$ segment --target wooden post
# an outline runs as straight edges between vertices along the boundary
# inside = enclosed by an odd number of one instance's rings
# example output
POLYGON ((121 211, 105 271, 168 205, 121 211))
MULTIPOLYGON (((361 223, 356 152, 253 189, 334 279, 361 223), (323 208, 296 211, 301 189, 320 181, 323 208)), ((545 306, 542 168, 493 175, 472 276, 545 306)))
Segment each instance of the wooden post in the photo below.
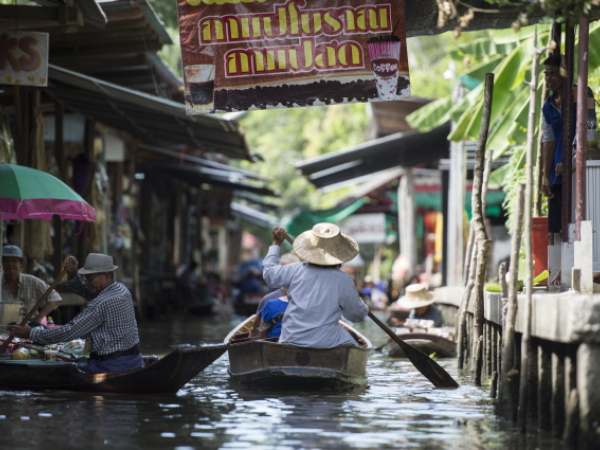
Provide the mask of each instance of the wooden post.
POLYGON ((538 427, 540 430, 549 431, 551 430, 551 395, 548 394, 552 392, 552 361, 551 352, 549 349, 547 344, 543 343, 538 346, 538 378, 539 382, 538 387, 538 427))
POLYGON ((520 384, 518 421, 521 429, 525 429, 527 420, 527 409, 529 366, 531 358, 531 325, 533 278, 532 219, 533 183, 533 171, 535 136, 535 126, 538 113, 537 88, 537 83, 539 71, 539 61, 540 53, 537 49, 537 28, 536 26, 533 45, 534 49, 531 73, 531 80, 529 84, 530 93, 526 158, 526 176, 524 226, 524 246, 526 258, 525 292, 524 325, 522 337, 520 384))
POLYGON ((515 326, 517 310, 517 282, 521 235, 521 225, 523 214, 524 193, 525 187, 522 183, 518 186, 517 197, 517 203, 515 213, 513 217, 513 224, 511 244, 511 256, 510 261, 508 298, 506 315, 504 319, 503 330, 503 337, 502 358, 500 382, 501 389, 498 404, 498 410, 501 416, 512 420, 517 409, 515 394, 518 381, 516 378, 515 369, 516 362, 515 357, 515 326))
MULTIPOLYGON (((64 106, 60 103, 55 101, 55 125, 54 148, 54 155, 59 169, 60 179, 66 183, 65 163, 64 142, 64 106)), ((53 247, 54 248, 53 261, 56 277, 61 272, 63 257, 62 253, 63 249, 63 237, 64 233, 62 220, 55 214, 52 225, 54 230, 53 247)))
MULTIPOLYGON (((472 210, 477 246, 476 275, 474 288, 475 294, 475 309, 474 342, 478 342, 483 333, 484 312, 483 307, 483 290, 486 276, 487 258, 491 242, 488 237, 485 227, 482 194, 484 192, 483 185, 484 158, 488 135, 492 108, 494 77, 494 73, 487 73, 485 79, 483 109, 478 144, 475 156, 474 177, 472 195, 472 210)), ((477 374, 479 370, 478 366, 483 363, 476 352, 475 368, 477 374)))
POLYGON ((559 438, 563 435, 565 420, 565 371, 564 358, 562 352, 552 352, 552 400, 551 409, 552 433, 555 438, 559 438))
POLYGON ((475 272, 476 268, 474 264, 471 264, 468 275, 467 284, 465 287, 461 301, 461 305, 459 311, 458 325, 457 329, 458 339, 457 345, 458 353, 458 358, 457 363, 459 369, 463 369, 465 361, 465 353, 466 345, 469 341, 466 337, 466 332, 471 329, 466 325, 467 313, 470 299, 474 286, 475 272))
POLYGON ((567 76, 564 82, 565 86, 563 100, 564 109, 563 114, 563 160, 561 225, 562 242, 569 242, 569 223, 571 223, 571 209, 572 205, 571 196, 572 191, 571 187, 572 171, 572 153, 573 131, 572 127, 573 109, 573 90, 569 87, 573 86, 574 60, 574 52, 575 40, 574 29, 567 22, 565 30, 565 56, 567 68, 567 76))

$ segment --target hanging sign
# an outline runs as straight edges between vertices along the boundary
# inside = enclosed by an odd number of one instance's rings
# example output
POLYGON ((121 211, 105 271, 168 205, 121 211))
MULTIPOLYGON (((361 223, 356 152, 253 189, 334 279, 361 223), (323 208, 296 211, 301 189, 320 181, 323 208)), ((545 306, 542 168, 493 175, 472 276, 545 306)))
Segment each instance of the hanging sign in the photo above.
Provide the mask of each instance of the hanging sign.
POLYGON ((47 86, 48 60, 48 33, 7 31, 5 32, 0 32, 0 84, 38 86, 47 86))
POLYGON ((347 103, 397 100, 410 97, 408 62, 406 48, 403 0, 178 0, 179 30, 185 86, 186 108, 190 114, 347 103))
POLYGON ((367 243, 381 243, 385 242, 387 233, 386 226, 386 218, 384 213, 371 213, 369 214, 355 214, 347 217, 338 222, 338 226, 342 232, 351 236, 360 244, 367 243))

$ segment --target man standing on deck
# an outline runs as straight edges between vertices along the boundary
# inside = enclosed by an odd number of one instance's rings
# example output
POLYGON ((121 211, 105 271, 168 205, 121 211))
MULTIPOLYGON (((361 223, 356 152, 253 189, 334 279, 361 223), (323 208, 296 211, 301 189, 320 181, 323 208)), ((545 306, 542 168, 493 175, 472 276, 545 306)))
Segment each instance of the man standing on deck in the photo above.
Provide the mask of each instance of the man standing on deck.
POLYGON ((47 330, 16 325, 11 327, 11 335, 26 339, 31 339, 35 344, 47 345, 60 342, 65 342, 78 338, 85 338, 91 345, 90 360, 84 363, 78 363, 79 369, 85 373, 91 374, 123 371, 143 366, 143 359, 138 347, 139 341, 137 326, 132 298, 128 289, 122 284, 114 280, 114 272, 118 267, 113 264, 113 258, 108 255, 91 253, 87 256, 84 268, 78 270, 79 264, 75 257, 69 255, 64 264, 68 277, 67 285, 76 293, 89 302, 86 308, 69 323, 61 327, 47 330))
POLYGON ((305 347, 318 348, 330 348, 342 345, 358 345, 357 341, 338 323, 342 316, 351 321, 360 321, 369 313, 368 307, 360 298, 352 278, 340 269, 341 264, 354 258, 358 253, 358 245, 354 239, 342 233, 336 225, 328 223, 321 223, 298 236, 294 242, 294 251, 303 262, 283 266, 279 264, 279 251, 286 234, 284 229, 277 227, 273 229, 273 241, 263 262, 263 276, 269 287, 288 286, 289 304, 283 317, 282 330, 279 342, 305 347))

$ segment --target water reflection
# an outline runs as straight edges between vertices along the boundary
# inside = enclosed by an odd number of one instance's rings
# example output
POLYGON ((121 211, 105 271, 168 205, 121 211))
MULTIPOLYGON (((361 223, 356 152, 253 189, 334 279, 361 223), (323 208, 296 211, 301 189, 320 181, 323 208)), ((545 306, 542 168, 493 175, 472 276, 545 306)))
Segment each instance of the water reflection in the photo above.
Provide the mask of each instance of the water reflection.
MULTIPOLYGON (((62 391, 40 392, 0 391, 0 448, 29 450, 46 447, 69 449, 240 449, 266 450, 297 449, 519 449, 525 450, 561 448, 560 443, 545 436, 525 436, 513 433, 510 427, 495 420, 492 405, 485 391, 471 386, 467 379, 458 376, 453 359, 439 362, 462 385, 458 390, 435 389, 408 361, 394 360, 373 352, 368 364, 369 386, 339 393, 267 389, 230 383, 227 373, 227 354, 221 357, 175 395, 104 395, 73 393, 62 391)), ((233 317, 228 321, 213 322, 203 319, 190 319, 142 325, 140 331, 144 353, 162 355, 170 350, 170 345, 185 343, 219 342, 241 318, 233 317)), ((385 337, 365 323, 360 330, 372 338, 376 346, 385 337)))

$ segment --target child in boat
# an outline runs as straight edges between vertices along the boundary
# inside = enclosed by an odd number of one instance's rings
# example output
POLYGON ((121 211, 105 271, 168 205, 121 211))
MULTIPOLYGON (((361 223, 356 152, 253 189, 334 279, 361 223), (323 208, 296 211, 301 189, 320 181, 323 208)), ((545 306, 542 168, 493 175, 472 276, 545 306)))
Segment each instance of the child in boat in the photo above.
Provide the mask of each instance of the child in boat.
POLYGON ((270 338, 278 338, 281 333, 282 321, 284 313, 288 305, 288 298, 287 296, 288 288, 283 286, 281 289, 283 295, 276 299, 269 300, 265 305, 262 311, 262 323, 265 324, 258 329, 262 331, 268 330, 267 337, 270 338))
MULTIPOLYGON (((437 300, 434 295, 428 291, 426 285, 421 283, 410 285, 406 287, 405 296, 401 298, 397 301, 398 306, 402 308, 411 310, 407 319, 432 320, 435 327, 439 327, 443 326, 443 318, 441 310, 432 304, 437 300)), ((393 317, 392 316, 389 323, 393 326, 403 326, 405 322, 393 317)))

